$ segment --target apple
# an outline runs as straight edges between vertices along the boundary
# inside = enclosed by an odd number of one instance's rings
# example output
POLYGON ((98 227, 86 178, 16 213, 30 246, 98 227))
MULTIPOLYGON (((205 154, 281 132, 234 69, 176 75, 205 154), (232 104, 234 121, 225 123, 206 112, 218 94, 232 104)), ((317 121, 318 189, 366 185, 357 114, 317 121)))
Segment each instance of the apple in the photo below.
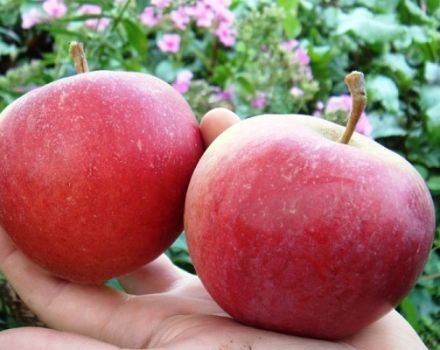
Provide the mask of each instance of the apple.
MULTIPOLYGON (((303 336, 327 339, 340 339, 354 334, 395 307, 414 285, 427 259, 433 239, 435 217, 432 199, 423 179, 405 159, 368 138, 356 133, 341 143, 344 127, 319 118, 301 115, 262 115, 235 124, 218 137, 204 153, 192 176, 186 198, 184 223, 189 250, 196 270, 206 288, 217 303, 236 320, 252 326, 303 336)), ((353 107, 360 116, 361 109, 353 107)))
POLYGON ((148 74, 122 72, 96 71, 61 79, 26 94, 7 107, 0 116, 0 223, 23 252, 44 268, 64 279, 84 283, 97 283, 129 272, 156 258, 173 242, 183 227, 183 212, 185 196, 190 177, 203 151, 203 144, 199 128, 191 109, 182 96, 166 83, 148 74))

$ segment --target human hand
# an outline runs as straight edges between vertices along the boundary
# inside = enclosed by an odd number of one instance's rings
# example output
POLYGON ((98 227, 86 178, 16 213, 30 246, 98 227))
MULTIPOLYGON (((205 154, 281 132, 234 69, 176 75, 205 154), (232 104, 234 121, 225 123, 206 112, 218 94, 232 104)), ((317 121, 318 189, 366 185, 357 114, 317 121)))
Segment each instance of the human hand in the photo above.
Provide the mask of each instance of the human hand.
MULTIPOLYGON (((226 350, 291 349, 318 349, 333 350, 354 349, 409 350, 426 349, 412 328, 397 312, 393 311, 352 337, 336 342, 332 342, 298 337, 252 328, 235 322, 212 300, 198 278, 176 267, 164 255, 142 268, 118 279, 126 292, 119 292, 105 286, 87 286, 70 283, 51 275, 33 263, 16 248, 4 231, 0 228, 0 268, 25 302, 51 329, 35 328, 14 329, 0 332, 0 349, 67 350, 73 349, 102 350, 134 349, 177 350, 222 349, 226 350)), ((200 126, 206 143, 210 143, 221 131, 236 121, 236 117, 229 112, 219 109, 211 112, 200 126)))

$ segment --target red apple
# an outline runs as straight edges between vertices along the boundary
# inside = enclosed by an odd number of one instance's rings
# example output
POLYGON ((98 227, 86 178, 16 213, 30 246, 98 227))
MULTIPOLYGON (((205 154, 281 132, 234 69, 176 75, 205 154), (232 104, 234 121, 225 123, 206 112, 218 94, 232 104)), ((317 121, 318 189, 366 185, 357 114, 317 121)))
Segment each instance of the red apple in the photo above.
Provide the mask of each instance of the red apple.
POLYGON ((0 117, 0 222, 19 247, 38 264, 62 278, 78 282, 94 283, 126 273, 154 259, 168 247, 181 231, 185 193, 193 170, 203 151, 202 141, 197 123, 188 104, 171 86, 152 76, 138 73, 99 71, 62 79, 35 90, 20 98, 3 111, 0 117))
POLYGON ((191 256, 197 272, 208 291, 223 309, 237 320, 252 326, 304 336, 331 339, 339 339, 353 334, 391 310, 412 288, 426 261, 432 244, 435 220, 432 200, 423 180, 412 166, 401 157, 362 135, 354 134, 349 144, 336 143, 345 128, 319 118, 297 115, 266 115, 249 119, 233 126, 218 137, 202 156, 191 179, 185 206, 185 229, 191 256))

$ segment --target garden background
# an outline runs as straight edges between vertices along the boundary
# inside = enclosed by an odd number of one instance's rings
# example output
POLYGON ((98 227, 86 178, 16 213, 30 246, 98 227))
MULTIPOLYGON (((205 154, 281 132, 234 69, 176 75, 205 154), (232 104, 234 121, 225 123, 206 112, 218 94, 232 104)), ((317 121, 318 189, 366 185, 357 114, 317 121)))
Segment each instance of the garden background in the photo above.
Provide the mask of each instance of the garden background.
MULTIPOLYGON (((265 113, 305 113, 344 124, 351 102, 343 81, 345 74, 353 70, 365 72, 369 103, 357 130, 407 158, 427 182, 439 213, 440 177, 440 2, 436 0, 277 0, 190 0, 184 1, 148 0, 47 0, 43 1, 0 0, 0 111, 19 96, 34 88, 75 73, 68 52, 69 41, 83 41, 91 70, 101 69, 139 71, 153 74, 172 84, 189 102, 198 118, 211 108, 221 106, 234 110, 243 118, 265 113)), ((398 309, 419 333, 430 349, 440 349, 440 230, 437 226, 435 243, 427 265, 415 288, 398 309)), ((0 330, 24 325, 5 295, 0 295, 0 330)), ((174 262, 188 270, 193 270, 182 235, 168 251, 174 262)))

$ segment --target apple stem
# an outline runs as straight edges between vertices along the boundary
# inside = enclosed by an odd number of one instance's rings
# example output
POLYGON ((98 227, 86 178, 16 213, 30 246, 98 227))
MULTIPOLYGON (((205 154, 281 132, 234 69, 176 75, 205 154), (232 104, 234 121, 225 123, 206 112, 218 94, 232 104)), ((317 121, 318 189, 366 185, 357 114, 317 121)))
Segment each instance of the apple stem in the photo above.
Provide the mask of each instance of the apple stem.
POLYGON ((355 130, 357 124, 366 106, 367 100, 366 90, 365 89, 364 76, 362 72, 354 71, 345 76, 345 82, 348 88, 352 98, 352 106, 345 130, 343 134, 339 140, 339 142, 344 144, 348 144, 355 130))
POLYGON ((69 51, 70 55, 74 62, 76 71, 78 74, 81 73, 85 73, 89 71, 87 61, 82 43, 74 41, 72 41, 69 47, 69 51))

